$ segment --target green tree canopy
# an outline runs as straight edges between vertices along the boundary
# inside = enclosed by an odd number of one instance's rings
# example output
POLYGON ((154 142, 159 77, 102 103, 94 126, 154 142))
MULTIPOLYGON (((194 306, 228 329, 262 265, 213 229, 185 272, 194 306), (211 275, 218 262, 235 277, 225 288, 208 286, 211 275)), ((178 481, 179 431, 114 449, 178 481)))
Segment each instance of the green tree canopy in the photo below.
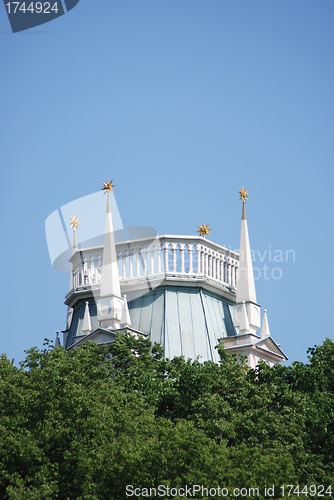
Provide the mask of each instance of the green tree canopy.
MULTIPOLYGON (((31 349, 19 370, 3 355, 0 360, 0 498, 4 500, 70 500, 125 499, 127 485, 134 485, 143 494, 131 498, 146 498, 144 488, 156 488, 160 485, 179 488, 196 484, 211 488, 259 488, 259 498, 269 498, 264 495, 265 487, 275 485, 275 498, 281 498, 281 484, 333 486, 334 457, 333 391, 334 344, 328 338, 323 345, 309 349, 309 364, 297 362, 288 367, 277 365, 270 369, 262 362, 257 370, 252 370, 219 347, 221 363, 190 361, 182 358, 164 359, 162 348, 144 339, 118 333, 115 343, 109 348, 88 342, 79 349, 68 351, 59 346, 55 348, 48 346, 43 350, 31 349)), ((289 498, 300 498, 296 492, 289 498)), ((181 498, 166 494, 165 498, 181 498)))

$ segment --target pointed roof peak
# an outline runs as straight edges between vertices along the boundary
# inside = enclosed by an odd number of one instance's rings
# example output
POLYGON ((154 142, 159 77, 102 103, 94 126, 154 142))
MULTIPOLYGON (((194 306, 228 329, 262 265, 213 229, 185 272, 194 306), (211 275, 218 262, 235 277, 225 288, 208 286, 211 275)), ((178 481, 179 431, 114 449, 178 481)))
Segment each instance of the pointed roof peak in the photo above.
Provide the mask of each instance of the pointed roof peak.
POLYGON ((58 329, 56 332, 55 347, 59 346, 60 345, 61 345, 59 334, 59 333, 58 329))
POLYGON ((240 328, 239 326, 240 333, 250 332, 250 328, 248 316, 245 304, 245 301, 242 302, 242 307, 240 323, 240 328))
POLYGON ((248 197, 247 190, 243 187, 239 192, 243 205, 240 240, 239 255, 239 264, 237 288, 237 293, 236 302, 239 303, 243 301, 256 303, 256 295, 254 279, 250 246, 247 222, 245 208, 245 202, 248 197))
POLYGON ((92 327, 90 314, 89 307, 89 301, 86 301, 85 308, 84 317, 82 327, 83 334, 84 333, 88 334, 92 332, 92 327))
POLYGON ((110 192, 113 192, 113 181, 108 180, 103 186, 102 190, 107 194, 107 201, 106 220, 105 227, 104 248, 103 252, 102 273, 100 293, 100 297, 116 296, 121 297, 117 258, 115 243, 112 215, 110 205, 110 192))
POLYGON ((267 311, 268 310, 264 309, 264 313, 262 322, 262 326, 260 336, 262 338, 266 337, 270 337, 270 332, 268 320, 267 315, 267 311))

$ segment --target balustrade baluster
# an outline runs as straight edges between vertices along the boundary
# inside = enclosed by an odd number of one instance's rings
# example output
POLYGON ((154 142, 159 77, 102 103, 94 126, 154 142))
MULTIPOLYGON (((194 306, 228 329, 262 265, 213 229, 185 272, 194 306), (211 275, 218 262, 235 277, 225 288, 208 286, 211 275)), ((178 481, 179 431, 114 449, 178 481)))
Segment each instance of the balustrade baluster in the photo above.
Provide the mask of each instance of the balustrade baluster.
POLYGON ((129 252, 129 277, 132 278, 133 276, 133 251, 130 247, 129 252))
POLYGON ((204 266, 204 274, 207 275, 208 275, 208 254, 206 248, 205 251, 205 255, 204 253, 205 262, 203 268, 204 266))
POLYGON ((95 266, 94 255, 92 255, 90 261, 90 274, 89 281, 92 285, 95 281, 95 266))
POLYGON ((219 278, 221 282, 224 282, 224 262, 222 257, 220 254, 219 267, 219 278))
POLYGON ((173 272, 176 272, 176 253, 177 249, 175 245, 172 245, 172 262, 173 272))
POLYGON ((142 252, 143 258, 143 274, 146 275, 147 275, 147 264, 148 252, 146 247, 142 252))
POLYGON ((168 272, 169 270, 168 254, 169 248, 167 243, 164 243, 163 249, 164 253, 164 262, 165 272, 168 272))
POLYGON ((227 264, 227 274, 228 274, 227 278, 227 282, 230 286, 231 284, 231 265, 229 261, 227 264))
POLYGON ((161 248, 160 245, 157 249, 157 268, 158 268, 157 272, 160 273, 161 273, 161 252, 162 254, 161 249, 161 248))
POLYGON ((189 263, 189 271, 188 271, 191 275, 193 272, 193 249, 192 245, 188 245, 188 249, 189 263))
POLYGON ((127 258, 126 254, 126 250, 125 249, 122 253, 122 277, 125 278, 126 278, 126 258, 127 258))
POLYGON ((83 271, 83 284, 87 284, 87 280, 88 276, 87 271, 87 260, 88 259, 84 258, 83 271))
POLYGON ((185 272, 184 261, 184 254, 185 250, 184 245, 180 245, 180 250, 179 248, 180 255, 180 259, 181 267, 180 272, 183 273, 185 272))
POLYGON ((202 268, 201 267, 201 249, 199 245, 198 244, 196 248, 197 256, 197 268, 196 272, 199 274, 200 273, 202 268))
POLYGON ((98 255, 97 260, 97 282, 100 282, 101 280, 101 274, 102 260, 100 255, 98 255))
POLYGON ((136 250, 136 276, 140 276, 140 248, 139 248, 137 249, 136 250))
POLYGON ((152 246, 150 248, 149 246, 150 258, 150 274, 155 274, 154 257, 155 252, 155 248, 156 247, 152 246))

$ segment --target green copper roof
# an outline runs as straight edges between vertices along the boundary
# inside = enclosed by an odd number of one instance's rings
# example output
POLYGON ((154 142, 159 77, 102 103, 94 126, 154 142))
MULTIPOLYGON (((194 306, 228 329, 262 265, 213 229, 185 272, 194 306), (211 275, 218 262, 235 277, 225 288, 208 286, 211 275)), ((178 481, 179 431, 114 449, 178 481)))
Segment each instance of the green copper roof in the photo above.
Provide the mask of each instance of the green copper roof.
POLYGON ((219 356, 215 347, 218 343, 218 338, 236 335, 231 316, 230 305, 219 297, 209 293, 199 288, 187 287, 164 287, 153 291, 128 303, 133 328, 149 334, 152 342, 160 342, 165 348, 165 357, 171 358, 182 355, 193 359, 200 355, 200 361, 211 360, 219 362, 219 356))
MULTIPOLYGON (((219 338, 235 335, 231 314, 231 306, 226 300, 199 287, 167 286, 155 289, 147 294, 128 302, 131 321, 131 328, 148 334, 152 343, 157 342, 163 346, 165 351, 165 357, 171 358, 182 355, 186 358, 195 359, 199 356, 200 361, 210 360, 218 362, 219 356, 215 347, 218 343, 219 338)), ((82 328, 85 306, 85 299, 74 310, 66 348, 75 343, 75 335, 82 335, 82 328)), ((92 297, 89 301, 89 307, 93 331, 100 325, 97 319, 96 305, 92 297)))

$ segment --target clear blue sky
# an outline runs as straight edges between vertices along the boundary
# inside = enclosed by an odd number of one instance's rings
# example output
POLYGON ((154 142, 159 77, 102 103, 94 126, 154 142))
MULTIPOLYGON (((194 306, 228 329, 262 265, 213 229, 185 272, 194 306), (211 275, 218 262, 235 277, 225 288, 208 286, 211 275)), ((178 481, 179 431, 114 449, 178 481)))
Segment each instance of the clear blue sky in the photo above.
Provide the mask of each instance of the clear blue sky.
POLYGON ((72 11, 54 21, 25 32, 12 34, 4 5, 0 6, 0 81, 1 249, 1 317, 0 350, 17 361, 24 359, 24 350, 34 345, 41 347, 45 337, 54 339, 56 330, 65 329, 66 308, 63 303, 70 277, 52 270, 47 248, 44 225, 49 214, 66 203, 99 190, 104 180, 114 178, 116 200, 124 224, 152 226, 161 234, 195 234, 198 224, 210 222, 212 241, 236 249, 239 245, 241 206, 237 193, 243 184, 248 190, 247 213, 251 244, 256 253, 255 267, 281 268, 282 276, 280 280, 259 278, 256 283, 258 301, 267 311, 272 335, 291 360, 307 361, 306 349, 332 336, 333 290, 333 36, 334 2, 323 0, 120 0, 81 0, 72 11), (295 261, 277 263, 269 260, 269 250, 295 251, 295 261))

